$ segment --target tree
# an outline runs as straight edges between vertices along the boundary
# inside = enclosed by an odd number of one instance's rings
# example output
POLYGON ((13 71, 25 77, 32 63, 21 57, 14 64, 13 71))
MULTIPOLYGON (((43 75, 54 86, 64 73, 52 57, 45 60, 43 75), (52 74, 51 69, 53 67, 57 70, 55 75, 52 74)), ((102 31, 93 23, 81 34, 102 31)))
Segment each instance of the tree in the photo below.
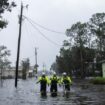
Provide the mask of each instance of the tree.
POLYGON ((96 13, 95 15, 94 13, 90 19, 89 23, 89 27, 91 31, 91 35, 92 34, 96 36, 95 42, 96 40, 97 46, 97 50, 98 56, 100 53, 100 60, 102 60, 103 56, 102 57, 103 50, 105 53, 105 13, 96 13))
POLYGON ((88 30, 87 25, 86 23, 77 22, 77 23, 72 25, 71 28, 66 30, 66 34, 69 38, 70 36, 70 39, 72 39, 71 43, 74 43, 71 45, 79 47, 79 53, 80 59, 81 65, 80 63, 81 67, 81 77, 85 76, 84 75, 84 64, 83 66, 84 62, 84 57, 83 56, 84 48, 85 46, 89 46, 88 45, 90 38, 88 34, 88 30))
POLYGON ((26 60, 22 60, 21 64, 22 66, 22 79, 26 79, 27 75, 27 73, 29 70, 30 65, 30 61, 29 58, 24 59, 26 60))
POLYGON ((9 0, 0 0, 0 29, 4 29, 2 28, 6 27, 7 23, 8 22, 4 20, 2 16, 2 14, 6 11, 7 11, 11 12, 11 8, 16 6, 15 2, 9 2, 9 0))
POLYGON ((105 60, 105 13, 95 13, 97 14, 93 14, 91 18, 90 17, 89 26, 91 33, 92 34, 97 37, 95 39, 95 40, 97 47, 95 56, 97 63, 96 61, 97 65, 96 63, 97 67, 97 69, 101 71, 102 68, 101 67, 100 61, 105 60))
POLYGON ((1 77, 3 76, 2 73, 3 75, 3 70, 9 67, 10 67, 11 62, 8 60, 8 58, 10 55, 10 51, 9 49, 8 51, 6 46, 0 46, 0 65, 1 77))
POLYGON ((104 60, 105 58, 105 13, 95 13, 97 14, 93 14, 89 21, 89 22, 84 23, 78 22, 74 24, 68 29, 66 30, 66 34, 69 38, 69 40, 64 40, 64 44, 62 48, 60 50, 60 55, 56 57, 56 64, 55 64, 58 70, 58 71, 62 72, 66 71, 68 73, 72 74, 76 76, 83 77, 83 78, 88 75, 94 76, 95 74, 95 69, 98 70, 102 71, 101 68, 100 61, 104 60), (94 64, 95 62, 99 62, 95 64, 95 67, 94 64))
POLYGON ((57 72, 58 73, 59 73, 58 69, 57 64, 55 61, 51 66, 50 70, 53 71, 57 72))
POLYGON ((60 50, 60 55, 58 56, 56 56, 56 63, 57 71, 58 69, 60 73, 66 72, 72 74, 72 67, 73 69, 72 64, 72 58, 70 49, 65 49, 63 46, 60 50))

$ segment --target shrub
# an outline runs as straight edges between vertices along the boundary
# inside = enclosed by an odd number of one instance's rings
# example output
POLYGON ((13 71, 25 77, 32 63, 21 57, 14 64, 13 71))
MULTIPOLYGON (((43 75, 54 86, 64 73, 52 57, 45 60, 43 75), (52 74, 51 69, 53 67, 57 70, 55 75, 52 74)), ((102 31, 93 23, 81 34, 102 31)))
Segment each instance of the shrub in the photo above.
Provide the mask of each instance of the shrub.
POLYGON ((92 79, 91 78, 91 83, 96 84, 105 84, 105 78, 101 77, 96 77, 92 79))

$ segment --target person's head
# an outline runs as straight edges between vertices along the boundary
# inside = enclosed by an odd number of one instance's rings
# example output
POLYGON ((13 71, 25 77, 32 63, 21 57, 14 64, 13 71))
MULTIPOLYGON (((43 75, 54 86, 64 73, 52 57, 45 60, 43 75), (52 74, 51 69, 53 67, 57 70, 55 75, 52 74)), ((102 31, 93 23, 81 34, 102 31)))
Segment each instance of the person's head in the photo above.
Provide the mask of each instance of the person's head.
POLYGON ((67 74, 66 72, 62 72, 64 73, 62 74, 64 77, 68 75, 67 74))
POLYGON ((45 72, 42 72, 42 77, 45 77, 45 72))
POLYGON ((56 76, 56 72, 53 72, 53 76, 56 76))

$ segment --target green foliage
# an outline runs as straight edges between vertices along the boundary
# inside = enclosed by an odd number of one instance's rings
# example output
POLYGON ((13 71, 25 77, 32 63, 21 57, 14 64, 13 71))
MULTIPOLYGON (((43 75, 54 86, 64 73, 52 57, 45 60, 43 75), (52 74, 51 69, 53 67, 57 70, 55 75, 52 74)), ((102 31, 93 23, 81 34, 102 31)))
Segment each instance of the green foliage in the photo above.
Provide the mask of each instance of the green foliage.
POLYGON ((57 63, 54 62, 51 66, 50 70, 58 72, 57 71, 57 63))
POLYGON ((75 46, 84 47, 82 46, 87 45, 89 38, 88 37, 88 33, 87 24, 85 23, 77 22, 77 23, 72 25, 71 28, 66 30, 66 33, 69 38, 73 40, 71 41, 75 43, 72 44, 75 46))
POLYGON ((22 66, 22 79, 26 79, 27 73, 29 69, 30 65, 30 61, 29 58, 24 59, 26 60, 22 60, 21 64, 22 66))
POLYGON ((84 77, 88 75, 89 77, 89 73, 92 74, 91 76, 95 75, 95 70, 101 70, 101 66, 100 61, 105 59, 105 13, 95 13, 97 14, 93 14, 89 21, 85 23, 78 22, 74 24, 68 29, 66 30, 66 34, 69 38, 69 40, 64 40, 64 42, 63 46, 60 50, 60 55, 56 57, 56 70, 60 71, 58 72, 62 72, 66 71, 68 73, 72 74, 76 76, 84 77), (94 59, 96 59, 96 62, 94 62, 94 59))
POLYGON ((95 77, 97 78, 92 79, 90 82, 94 84, 104 84, 105 86, 105 78, 99 77, 95 77))
POLYGON ((6 10, 11 12, 11 8, 16 6, 15 2, 14 1, 10 3, 9 0, 0 0, 0 14, 4 13, 5 11, 6 10))
MULTIPOLYGON (((97 51, 95 53, 96 59, 97 57, 97 62, 101 62, 100 61, 105 59, 105 13, 96 13, 95 15, 94 13, 90 19, 89 23, 89 27, 91 31, 91 35, 92 33, 95 37, 96 35, 95 41, 96 45, 96 49, 97 51)), ((97 64, 97 68, 100 69, 101 69, 101 65, 97 64)))
POLYGON ((74 60, 74 62, 78 64, 78 67, 76 67, 77 65, 74 67, 77 68, 78 68, 82 78, 85 74, 84 75, 85 71, 84 73, 84 67, 85 55, 84 57, 85 53, 85 46, 88 46, 89 40, 90 42, 89 32, 87 26, 87 24, 85 23, 77 22, 77 23, 72 25, 71 28, 66 30, 67 36, 71 39, 73 40, 70 42, 74 43, 72 44, 72 48, 78 48, 74 50, 77 51, 73 53, 73 57, 77 58, 76 61, 77 59, 77 63, 74 58, 73 62, 74 60), (77 56, 78 55, 80 56, 77 56))
POLYGON ((61 71, 59 72, 63 72, 64 70, 69 73, 72 73, 70 72, 72 64, 71 59, 71 54, 70 49, 67 49, 67 50, 63 48, 61 48, 60 52, 60 56, 58 56, 56 57, 56 61, 58 65, 57 66, 58 68, 57 69, 61 71))
POLYGON ((0 69, 1 79, 3 76, 3 70, 11 67, 10 66, 11 63, 8 59, 8 58, 10 55, 10 51, 9 49, 8 51, 6 46, 0 46, 0 69))
POLYGON ((2 28, 6 27, 7 23, 8 22, 3 20, 2 15, 6 10, 10 12, 11 12, 12 7, 15 7, 16 6, 15 2, 9 2, 9 0, 0 0, 0 29, 4 29, 2 28))
POLYGON ((105 50, 105 13, 96 13, 95 15, 94 13, 90 19, 89 23, 89 27, 91 31, 91 34, 93 34, 97 37, 96 38, 97 47, 98 51, 102 52, 101 51, 105 50))
POLYGON ((5 26, 6 28, 7 22, 5 21, 1 21, 0 19, 0 27, 2 30, 5 26))

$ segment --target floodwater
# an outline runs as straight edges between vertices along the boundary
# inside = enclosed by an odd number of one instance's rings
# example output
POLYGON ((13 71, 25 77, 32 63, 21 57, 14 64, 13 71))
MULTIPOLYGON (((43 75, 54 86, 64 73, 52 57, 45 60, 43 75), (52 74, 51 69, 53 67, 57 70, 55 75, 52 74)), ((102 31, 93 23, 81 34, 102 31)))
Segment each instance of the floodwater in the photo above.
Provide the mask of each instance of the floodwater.
POLYGON ((79 82, 74 82, 72 86, 71 87, 71 91, 69 97, 64 96, 63 93, 63 88, 61 87, 58 88, 59 92, 57 97, 50 97, 49 86, 47 90, 48 90, 47 97, 41 97, 39 92, 40 88, 38 84, 36 84, 36 80, 33 78, 34 79, 22 80, 21 79, 18 81, 18 85, 17 90, 14 86, 14 81, 13 79, 7 80, 3 80, 3 86, 0 87, 0 105, 105 105, 105 86, 103 85, 93 85, 88 83, 84 81, 85 82, 77 81, 79 82))

